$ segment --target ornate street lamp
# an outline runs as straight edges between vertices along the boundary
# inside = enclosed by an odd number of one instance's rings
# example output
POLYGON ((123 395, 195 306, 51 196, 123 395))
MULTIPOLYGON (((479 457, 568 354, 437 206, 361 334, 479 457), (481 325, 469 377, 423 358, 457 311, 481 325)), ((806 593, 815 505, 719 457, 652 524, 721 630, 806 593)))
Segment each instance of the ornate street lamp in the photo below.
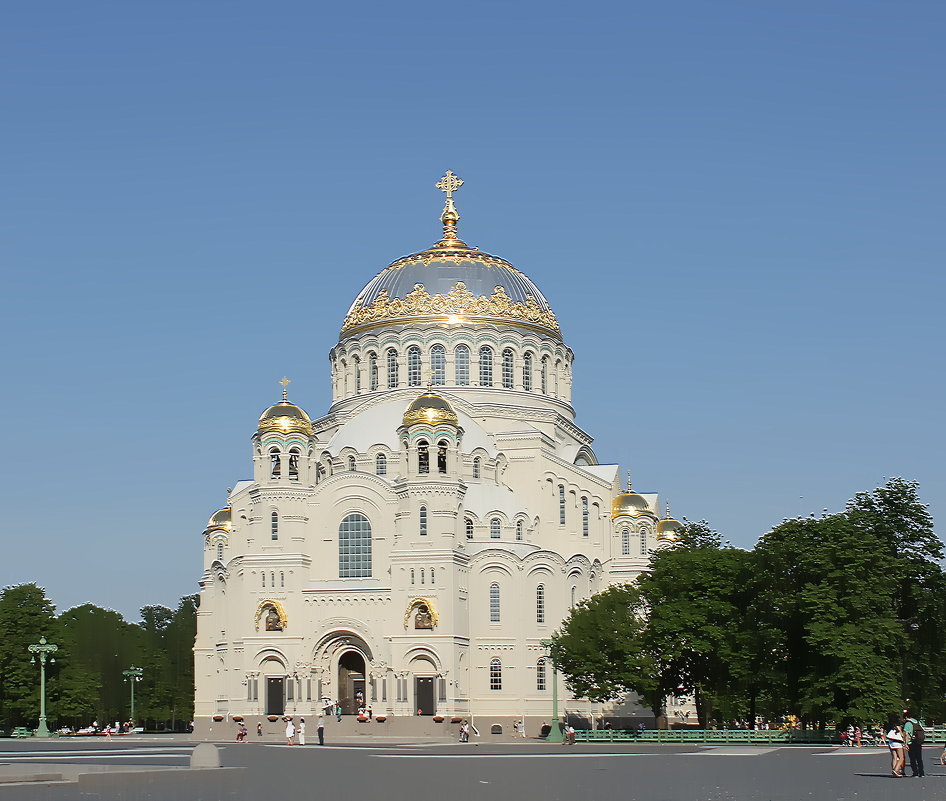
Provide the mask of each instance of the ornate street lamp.
POLYGON ((41 675, 40 692, 40 714, 36 733, 37 737, 50 737, 46 721, 46 692, 45 669, 47 657, 51 663, 55 663, 55 658, 51 655, 58 651, 58 646, 47 642, 46 637, 41 637, 39 643, 29 645, 28 649, 33 655, 30 662, 35 663, 39 657, 41 675))
POLYGON ((560 724, 558 712, 558 697, 557 682, 558 676, 557 667, 551 653, 552 640, 543 640, 539 643, 548 650, 549 654, 548 658, 552 665, 552 724, 547 738, 547 742, 560 743, 564 743, 564 736, 560 724))
POLYGON ((132 666, 122 672, 124 679, 130 686, 130 702, 131 710, 130 721, 134 724, 136 720, 135 715, 135 694, 134 689, 136 683, 142 681, 143 668, 132 666))

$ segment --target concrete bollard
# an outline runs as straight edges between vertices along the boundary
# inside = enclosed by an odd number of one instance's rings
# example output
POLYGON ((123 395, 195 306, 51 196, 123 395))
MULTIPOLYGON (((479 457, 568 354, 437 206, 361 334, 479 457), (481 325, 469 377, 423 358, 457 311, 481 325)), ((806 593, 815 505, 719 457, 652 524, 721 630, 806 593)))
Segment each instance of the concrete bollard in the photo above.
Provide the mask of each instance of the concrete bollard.
POLYGON ((220 768, 220 759, 218 747, 211 743, 199 743, 193 750, 191 755, 190 768, 220 768))

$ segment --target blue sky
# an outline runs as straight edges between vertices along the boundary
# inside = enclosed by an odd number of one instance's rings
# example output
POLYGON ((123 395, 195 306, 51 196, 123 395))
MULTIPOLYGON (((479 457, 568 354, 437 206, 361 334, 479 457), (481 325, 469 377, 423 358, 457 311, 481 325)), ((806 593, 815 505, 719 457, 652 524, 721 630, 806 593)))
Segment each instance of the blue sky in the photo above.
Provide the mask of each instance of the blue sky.
POLYGON ((943 410, 944 184, 944 5, 931 2, 691 2, 304 4, 298 2, 43 3, 8 6, 0 29, 2 366, 6 458, 0 462, 0 585, 37 580, 60 608, 91 601, 137 618, 137 608, 195 591, 201 565, 201 530, 232 484, 249 474, 250 438, 259 412, 278 398, 280 376, 292 377, 291 397, 316 417, 330 404, 327 355, 349 304, 363 284, 391 261, 437 240, 442 197, 432 185, 449 168, 467 181, 457 197, 463 239, 524 269, 548 297, 576 354, 574 404, 602 462, 621 462, 641 491, 661 491, 678 517, 705 518, 744 548, 784 517, 840 508, 848 497, 895 475, 916 479, 935 516, 946 514, 943 410))

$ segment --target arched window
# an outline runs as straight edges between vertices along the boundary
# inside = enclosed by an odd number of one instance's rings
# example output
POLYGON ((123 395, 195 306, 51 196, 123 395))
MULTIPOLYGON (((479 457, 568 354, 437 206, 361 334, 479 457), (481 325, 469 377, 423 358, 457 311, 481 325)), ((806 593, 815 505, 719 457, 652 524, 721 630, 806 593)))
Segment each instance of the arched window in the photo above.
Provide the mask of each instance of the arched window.
POLYGON ((455 383, 459 386, 468 386, 470 381, 470 351, 467 345, 458 345, 455 350, 455 383))
POLYGON ((473 458, 472 477, 475 479, 479 479, 481 476, 481 460, 478 456, 473 458))
POLYGON ((523 522, 521 519, 516 522, 516 532, 515 536, 517 541, 523 541, 523 522))
POLYGON ((446 365, 445 350, 444 346, 440 344, 435 344, 431 350, 431 361, 430 365, 431 373, 431 385, 444 385, 446 382, 446 365))
POLYGON ((559 485, 559 524, 564 526, 566 523, 566 510, 565 489, 563 485, 559 485))
POLYGON ((577 590, 576 586, 572 586, 571 589, 570 605, 573 609, 576 603, 576 596, 577 590))
POLYGON ((437 463, 438 465, 438 473, 442 474, 446 474, 447 470, 447 442, 441 439, 438 443, 437 463))
POLYGON ((424 440, 420 440, 418 443, 418 472, 422 474, 429 473, 429 456, 428 443, 424 440))
POLYGON ((280 587, 284 588, 285 586, 285 577, 284 572, 280 571, 280 587))
POLYGON ((415 569, 411 568, 410 571, 410 581, 411 585, 415 585, 415 569))
POLYGON ((353 578, 372 577, 372 548, 371 527, 367 518, 358 512, 346 516, 341 522, 339 528, 339 578, 353 578))
POLYGON ((479 352, 479 382, 480 386, 492 387, 493 383, 493 350, 488 346, 482 346, 479 352))
POLYGON ((536 622, 540 624, 545 624, 545 588, 544 584, 539 584, 536 589, 536 622))
POLYGON ((472 519, 466 517, 465 522, 465 533, 467 539, 473 539, 474 533, 474 528, 472 519))
POLYGON ((222 541, 218 541, 216 548, 216 560, 223 562, 224 546, 222 541))
POLYGON ((354 388, 355 394, 361 394, 361 361, 359 356, 355 355, 352 360, 354 377, 354 388))
POLYGON ((431 567, 430 570, 430 583, 432 586, 435 582, 435 568, 431 567))
POLYGON ((544 394, 548 394, 548 357, 543 357, 541 363, 541 392, 544 394))
POLYGON ((341 360, 340 365, 342 380, 342 392, 344 396, 348 396, 349 379, 349 375, 347 369, 347 364, 345 360, 341 360))
POLYGON ((272 447, 269 452, 271 464, 271 478, 278 478, 281 473, 281 458, 279 448, 272 447))
POLYGON ((494 539, 499 539, 501 536, 501 522, 498 518, 494 518, 490 520, 490 537, 494 539))
POLYGON ((583 496, 581 499, 582 513, 582 537, 589 537, 589 507, 588 498, 583 496))
POLYGON ((419 346, 411 346, 408 350, 408 360, 407 364, 408 372, 408 386, 421 386, 421 352, 419 346))
POLYGON ((536 691, 545 691, 547 688, 546 673, 546 658, 541 658, 537 661, 536 668, 536 691))
POLYGON ((421 567, 420 572, 420 582, 422 585, 425 584, 425 569, 421 567))
POLYGON ((352 472, 356 471, 356 460, 354 456, 349 456, 347 461, 348 463, 348 470, 352 472))
POLYGON ((262 585, 265 589, 266 585, 266 575, 263 571, 261 575, 262 579, 262 585))
POLYGON ((630 531, 626 528, 621 531, 621 550, 622 556, 629 556, 631 548, 630 531))
POLYGON ((299 465, 300 451, 296 448, 291 448, 289 454, 289 468, 288 472, 290 481, 299 481, 299 465))
POLYGON ((646 527, 640 531, 640 555, 647 555, 648 551, 648 533, 646 527))
POLYGON ((426 506, 421 506, 419 512, 419 532, 420 536, 427 536, 428 532, 428 511, 426 506))
POLYGON ((491 583, 489 590, 489 614, 491 623, 498 623, 501 621, 500 610, 500 588, 498 583, 491 583))
POLYGON ((379 382, 377 358, 377 354, 373 351, 368 353, 369 369, 369 387, 370 391, 376 391, 378 388, 379 382))
POLYGON ((278 540, 278 513, 274 510, 271 514, 271 540, 278 540))
POLYGON ((501 660, 497 658, 493 658, 490 662, 489 670, 490 686, 490 690, 502 690, 502 667, 501 660))
POLYGON ((514 360, 513 351, 507 348, 503 350, 502 357, 502 386, 506 389, 512 389, 514 385, 514 360))
POLYGON ((533 378, 532 374, 533 370, 533 356, 531 352, 526 352, 523 357, 522 381, 523 389, 526 391, 532 391, 532 386, 533 378))
POLYGON ((398 355, 396 349, 392 348, 387 350, 387 378, 388 388, 396 388, 399 382, 398 367, 398 355))
POLYGON ((275 573, 271 571, 270 576, 270 585, 271 587, 275 587, 275 573))
POLYGON ((376 467, 376 474, 380 476, 386 475, 386 456, 383 454, 377 454, 375 459, 376 467))

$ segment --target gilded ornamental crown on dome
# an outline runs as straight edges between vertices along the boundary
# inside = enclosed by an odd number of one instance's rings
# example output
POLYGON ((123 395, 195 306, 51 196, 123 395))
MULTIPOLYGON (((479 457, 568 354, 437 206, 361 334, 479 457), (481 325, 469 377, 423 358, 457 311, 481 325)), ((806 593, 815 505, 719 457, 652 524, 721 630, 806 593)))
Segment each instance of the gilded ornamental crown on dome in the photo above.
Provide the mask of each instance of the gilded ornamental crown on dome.
POLYGON ((422 322, 449 325, 476 322, 496 323, 533 330, 561 339, 560 325, 547 300, 531 280, 507 261, 468 245, 457 237, 457 226, 460 216, 454 205, 453 194, 464 182, 448 170, 437 186, 447 197, 442 215, 443 235, 440 241, 428 249, 396 260, 368 283, 355 299, 346 316, 341 333, 347 335, 378 327, 422 322))
POLYGON ((287 378, 283 378, 279 383, 283 386, 281 401, 270 407, 260 415, 258 429, 260 433, 269 432, 286 433, 300 433, 310 436, 314 433, 310 418, 304 410, 287 400, 287 385, 292 382, 287 378))

